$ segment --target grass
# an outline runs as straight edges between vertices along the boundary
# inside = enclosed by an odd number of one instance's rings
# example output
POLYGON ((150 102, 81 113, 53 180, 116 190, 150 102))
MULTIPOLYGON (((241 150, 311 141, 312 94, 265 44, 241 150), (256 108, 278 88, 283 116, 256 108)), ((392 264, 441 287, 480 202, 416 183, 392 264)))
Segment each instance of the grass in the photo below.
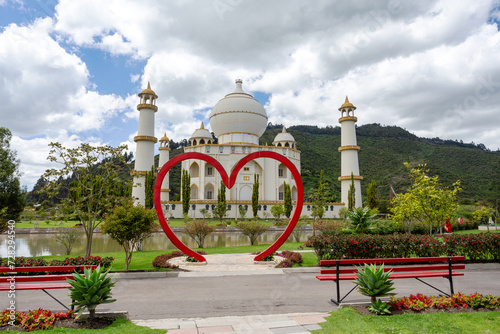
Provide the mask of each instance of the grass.
MULTIPOLYGON (((488 233, 488 231, 484 231, 480 230, 476 229, 478 230, 461 230, 453 231, 454 234, 473 234, 488 233)), ((500 228, 497 230, 496 231, 493 227, 492 229, 491 227, 490 232, 500 232, 500 228)))
MULTIPOLYGON (((125 319, 118 319, 113 322, 113 324, 106 328, 97 330, 81 329, 55 328, 49 331, 49 333, 82 333, 97 332, 105 334, 114 334, 131 333, 148 334, 161 333, 165 333, 165 330, 161 329, 153 329, 146 327, 136 325, 130 321, 125 319)), ((36 330, 38 331, 33 331, 33 333, 46 333, 46 330, 36 330)))
MULTIPOLYGON (((15 225, 15 228, 34 228, 34 223, 37 222, 39 223, 38 228, 56 228, 60 226, 60 220, 48 220, 48 225, 46 222, 47 220, 32 220, 31 222, 27 221, 17 221, 15 225)), ((66 227, 71 227, 81 222, 79 221, 63 221, 63 226, 66 227)))
MULTIPOLYGON (((152 266, 152 262, 156 256, 163 254, 172 252, 174 250, 156 250, 152 251, 137 251, 133 253, 132 261, 129 266, 129 270, 158 270, 152 266)), ((209 254, 227 254, 260 252, 269 247, 269 245, 262 245, 246 246, 218 247, 199 249, 197 248, 193 250, 202 250, 209 254)), ((125 252, 107 252, 105 253, 91 254, 103 257, 111 257, 115 258, 112 265, 111 271, 125 271, 125 252)), ((279 250, 296 250, 304 243, 298 242, 286 242, 281 246, 279 250)), ((303 259, 307 258, 308 264, 304 263, 303 266, 316 265, 318 264, 311 261, 317 261, 314 253, 303 253, 303 259)), ((43 256, 43 258, 48 261, 54 259, 61 260, 67 257, 75 257, 82 254, 78 254, 72 255, 43 256)))
POLYGON ((360 315, 350 307, 343 307, 332 313, 330 317, 326 318, 327 322, 318 324, 323 328, 320 330, 314 330, 313 333, 354 333, 358 334, 363 333, 456 333, 500 333, 500 312, 453 313, 413 314, 409 314, 388 316, 360 315))

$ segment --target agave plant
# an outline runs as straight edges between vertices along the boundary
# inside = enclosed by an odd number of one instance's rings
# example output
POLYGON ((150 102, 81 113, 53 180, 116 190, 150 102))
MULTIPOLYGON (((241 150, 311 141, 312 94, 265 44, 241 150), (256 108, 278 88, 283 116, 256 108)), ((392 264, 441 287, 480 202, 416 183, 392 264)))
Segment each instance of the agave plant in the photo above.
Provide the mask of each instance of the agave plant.
POLYGON ((370 308, 369 306, 368 309, 369 311, 374 313, 377 315, 391 315, 390 306, 388 303, 386 303, 379 299, 379 300, 371 304, 370 308))
POLYGON ((95 270, 84 268, 84 277, 76 272, 73 274, 74 280, 67 279, 67 281, 71 286, 69 296, 74 301, 71 305, 75 305, 78 312, 77 319, 86 308, 89 312, 89 322, 95 319, 95 308, 99 305, 116 301, 116 299, 111 299, 111 289, 116 283, 111 281, 112 277, 107 277, 109 270, 105 271, 99 265, 95 270))
POLYGON ((393 288, 394 281, 389 279, 389 277, 392 271, 384 272, 384 267, 383 263, 378 269, 375 264, 365 264, 364 268, 358 268, 357 279, 354 283, 358 285, 358 289, 361 294, 367 296, 371 297, 372 306, 376 301, 376 297, 383 297, 388 296, 395 295, 395 293, 389 293, 396 288, 393 288))

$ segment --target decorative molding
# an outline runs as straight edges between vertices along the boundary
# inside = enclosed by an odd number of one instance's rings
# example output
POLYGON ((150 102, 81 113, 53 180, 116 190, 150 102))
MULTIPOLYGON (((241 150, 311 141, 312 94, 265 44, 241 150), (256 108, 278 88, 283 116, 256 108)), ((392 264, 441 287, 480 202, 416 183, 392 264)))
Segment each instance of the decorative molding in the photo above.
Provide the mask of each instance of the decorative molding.
POLYGON ((357 117, 351 116, 345 116, 347 117, 343 117, 339 118, 339 123, 341 123, 345 121, 352 121, 357 122, 357 117))
POLYGON ((256 112, 247 111, 241 110, 243 111, 239 111, 233 110, 235 111, 231 111, 217 112, 216 110, 216 113, 212 115, 211 115, 209 119, 218 115, 228 114, 233 113, 244 113, 257 115, 262 117, 266 119, 267 122, 268 118, 268 117, 260 113, 256 112))
POLYGON ((347 146, 342 146, 338 148, 338 151, 341 152, 345 150, 355 150, 359 151, 360 149, 360 147, 355 145, 345 145, 347 146))
POLYGON ((131 176, 145 176, 147 172, 148 171, 132 171, 131 174, 131 176))
POLYGON ((134 139, 135 142, 142 141, 150 141, 156 143, 158 141, 156 137, 152 136, 135 136, 134 139))
POLYGON ((154 111, 155 112, 159 111, 158 110, 158 107, 154 105, 148 104, 138 104, 137 106, 137 110, 146 109, 150 109, 154 111))
POLYGON ((169 151, 172 150, 168 147, 160 147, 159 150, 165 150, 169 151))
MULTIPOLYGON (((338 179, 339 181, 350 180, 351 178, 351 175, 347 176, 340 176, 338 179)), ((363 180, 363 177, 362 176, 354 175, 352 177, 354 180, 363 180)))
POLYGON ((168 189, 163 189, 162 187, 161 192, 169 192, 172 190, 168 189))

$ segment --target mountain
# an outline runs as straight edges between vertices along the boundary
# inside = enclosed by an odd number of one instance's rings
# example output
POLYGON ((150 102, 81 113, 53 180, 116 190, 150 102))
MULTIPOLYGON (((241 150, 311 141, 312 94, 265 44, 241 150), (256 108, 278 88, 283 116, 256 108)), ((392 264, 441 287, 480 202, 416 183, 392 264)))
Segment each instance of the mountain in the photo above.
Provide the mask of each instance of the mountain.
MULTIPOLYGON (((434 138, 420 138, 402 128, 395 126, 382 126, 378 124, 369 124, 356 127, 358 144, 361 148, 359 155, 360 173, 363 177, 362 186, 362 195, 366 198, 366 188, 373 179, 377 184, 380 199, 389 199, 390 186, 398 193, 405 192, 410 184, 409 170, 403 164, 408 161, 414 165, 426 163, 431 175, 438 175, 441 183, 445 186, 451 186, 455 181, 460 180, 464 190, 461 194, 462 203, 481 201, 488 201, 493 203, 500 198, 500 151, 490 151, 484 145, 434 138)), ((340 154, 338 150, 340 143, 340 126, 320 128, 316 126, 296 125, 287 129, 294 137, 297 142, 297 147, 301 152, 301 171, 306 199, 311 189, 319 183, 320 170, 324 170, 324 177, 328 185, 328 201, 340 201, 340 154)), ((170 170, 170 198, 175 201, 180 189, 180 163, 170 170)), ((272 144, 275 136, 282 131, 282 124, 269 124, 260 141, 261 145, 272 144)), ((178 142, 170 141, 170 159, 183 152, 183 147, 189 145, 187 139, 178 142)), ((158 165, 158 155, 154 158, 158 165)), ((129 165, 133 170, 133 163, 129 165)))
MULTIPOLYGON (((363 177, 362 186, 362 193, 365 198, 367 185, 373 180, 377 183, 380 198, 388 198, 391 185, 397 193, 405 192, 410 184, 409 170, 403 164, 407 161, 413 165, 426 163, 431 175, 438 175, 441 183, 445 186, 450 186, 459 179, 464 189, 461 195, 462 199, 493 201, 500 198, 500 151, 491 152, 481 144, 465 144, 461 142, 436 138, 420 138, 402 128, 395 126, 382 126, 378 124, 369 124, 356 127, 358 144, 361 148, 359 155, 360 173, 363 177)), ((329 182, 332 190, 332 200, 338 200, 340 195, 340 182, 336 180, 340 174, 340 154, 338 150, 340 143, 340 127, 332 127, 320 128, 316 126, 301 126, 292 126, 287 129, 294 137, 297 142, 297 147, 301 152, 301 171, 303 178, 305 194, 319 182, 320 171, 324 170, 325 180, 329 182)), ((274 125, 270 124, 261 139, 261 144, 272 143, 274 138, 282 129, 282 125, 274 125)))

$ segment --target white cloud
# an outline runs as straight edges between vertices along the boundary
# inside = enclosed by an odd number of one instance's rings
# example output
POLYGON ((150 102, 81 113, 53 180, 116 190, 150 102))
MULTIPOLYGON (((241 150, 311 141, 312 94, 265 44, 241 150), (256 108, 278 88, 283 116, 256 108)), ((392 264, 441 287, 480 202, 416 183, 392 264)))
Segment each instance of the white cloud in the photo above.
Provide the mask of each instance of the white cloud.
MULTIPOLYGON (((500 123, 498 108, 500 97, 499 30, 493 20, 499 18, 499 0, 475 1, 428 0, 415 2, 394 0, 318 1, 313 5, 302 1, 233 1, 221 0, 204 2, 147 0, 139 2, 130 0, 59 0, 54 15, 25 26, 9 25, 0 35, 0 74, 5 80, 0 82, 0 97, 4 103, 0 115, 16 136, 56 138, 61 128, 72 134, 92 130, 99 131, 106 122, 121 112, 128 118, 138 119, 137 94, 149 81, 157 94, 156 136, 165 133, 176 141, 186 138, 198 127, 200 119, 207 119, 211 108, 220 99, 233 90, 235 77, 243 77, 246 92, 258 91, 270 95, 266 108, 271 122, 289 125, 298 124, 337 125, 338 109, 347 94, 356 107, 359 125, 372 122, 401 126, 419 135, 482 142, 494 150, 499 146, 495 126, 500 123), (90 79, 94 75, 78 55, 85 48, 103 49, 105 56, 147 60, 144 69, 129 74, 131 83, 140 83, 139 91, 131 91, 128 96, 104 95, 99 93, 90 79)), ((133 133, 121 133, 119 140, 133 145, 133 133)))

